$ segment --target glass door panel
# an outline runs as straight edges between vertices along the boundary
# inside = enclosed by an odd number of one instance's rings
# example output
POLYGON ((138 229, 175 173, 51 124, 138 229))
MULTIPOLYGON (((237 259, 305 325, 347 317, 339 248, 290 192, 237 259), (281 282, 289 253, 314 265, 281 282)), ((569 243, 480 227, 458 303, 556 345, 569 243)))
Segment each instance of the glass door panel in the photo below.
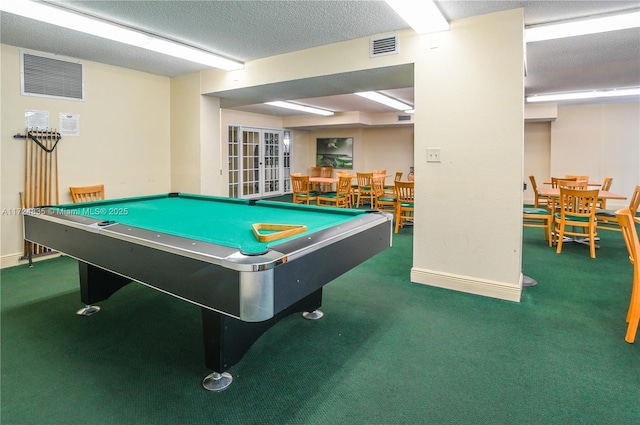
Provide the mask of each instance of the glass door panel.
POLYGON ((271 195, 281 193, 281 171, 280 148, 281 138, 279 132, 263 131, 263 177, 263 195, 271 195))
POLYGON ((247 128, 236 126, 229 126, 227 155, 228 159, 228 196, 235 198, 258 198, 283 194, 285 186, 284 169, 284 151, 289 149, 283 149, 283 130, 275 130, 247 128))
POLYGON ((260 131, 243 130, 242 147, 242 197, 251 198, 260 196, 260 131))

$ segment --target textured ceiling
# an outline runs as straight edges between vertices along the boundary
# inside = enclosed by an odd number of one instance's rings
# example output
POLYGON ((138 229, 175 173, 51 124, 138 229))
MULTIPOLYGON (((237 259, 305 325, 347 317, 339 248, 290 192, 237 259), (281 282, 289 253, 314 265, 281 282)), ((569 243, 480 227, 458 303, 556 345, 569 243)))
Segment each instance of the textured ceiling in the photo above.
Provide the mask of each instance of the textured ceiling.
MULTIPOLYGON (((405 29, 407 25, 382 1, 350 0, 292 1, 78 1, 51 0, 50 2, 220 54, 243 62, 308 48, 405 29)), ((640 85, 640 28, 601 34, 527 44, 527 75, 525 79, 526 94, 640 85)), ((301 81, 264 87, 259 90, 242 90, 223 94, 223 106, 283 116, 292 114, 276 108, 253 105, 266 100, 297 99, 302 103, 342 110, 357 108, 366 112, 383 112, 380 107, 346 94, 361 89, 385 90, 401 100, 413 103, 413 67, 391 67, 375 71, 325 77, 312 81, 301 81)), ((124 67, 167 76, 181 75, 203 70, 203 66, 23 18, 1 12, 0 41, 5 44, 124 67)), ((452 20, 521 7, 525 8, 525 25, 530 25, 640 8, 640 1, 493 1, 436 1, 447 20, 452 20)))

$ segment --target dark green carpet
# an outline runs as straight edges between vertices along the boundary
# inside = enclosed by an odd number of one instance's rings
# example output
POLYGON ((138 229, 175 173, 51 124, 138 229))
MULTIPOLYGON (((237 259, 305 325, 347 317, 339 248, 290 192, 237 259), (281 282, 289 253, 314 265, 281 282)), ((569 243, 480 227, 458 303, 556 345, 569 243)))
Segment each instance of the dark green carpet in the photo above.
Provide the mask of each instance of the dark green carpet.
POLYGON ((102 304, 101 313, 84 319, 74 314, 80 305, 76 261, 65 257, 37 263, 33 269, 22 266, 1 270, 2 344, 2 425, 46 424, 514 424, 640 424, 640 340, 633 345, 624 342, 626 310, 631 288, 632 271, 620 233, 603 232, 597 260, 590 260, 587 247, 567 244, 561 256, 546 246, 540 229, 525 229, 524 271, 540 283, 525 290, 520 304, 409 283, 413 234, 409 227, 394 237, 394 246, 324 287, 323 319, 311 323, 296 315, 286 318, 260 338, 240 363, 230 370, 235 379, 231 387, 220 394, 203 391, 199 382, 209 371, 204 368, 199 308, 138 284, 128 285, 102 304))

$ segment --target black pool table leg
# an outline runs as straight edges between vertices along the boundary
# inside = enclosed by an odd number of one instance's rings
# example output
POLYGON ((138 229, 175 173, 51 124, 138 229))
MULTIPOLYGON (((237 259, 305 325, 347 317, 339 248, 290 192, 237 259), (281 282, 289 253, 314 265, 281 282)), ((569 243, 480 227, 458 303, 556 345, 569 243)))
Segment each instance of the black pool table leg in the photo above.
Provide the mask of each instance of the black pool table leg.
POLYGON ((270 328, 282 319, 297 312, 315 312, 320 307, 322 299, 322 287, 311 294, 295 303, 266 321, 258 322, 246 322, 202 307, 202 315, 203 331, 206 367, 214 371, 203 379, 202 384, 205 389, 218 392, 227 388, 231 383, 233 378, 226 370, 238 363, 258 338, 270 328))
POLYGON ((89 316, 100 311, 100 307, 92 304, 105 300, 118 290, 131 282, 131 280, 94 266, 81 261, 79 261, 79 270, 80 284, 81 300, 86 306, 77 311, 76 315, 89 316))

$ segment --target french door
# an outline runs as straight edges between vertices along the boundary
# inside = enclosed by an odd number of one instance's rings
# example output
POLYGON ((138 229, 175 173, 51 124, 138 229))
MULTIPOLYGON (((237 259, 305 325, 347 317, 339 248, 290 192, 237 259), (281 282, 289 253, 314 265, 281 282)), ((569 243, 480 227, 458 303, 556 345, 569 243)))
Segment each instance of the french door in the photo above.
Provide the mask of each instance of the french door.
POLYGON ((283 130, 263 129, 229 126, 229 148, 228 152, 229 168, 229 196, 239 198, 259 198, 284 194, 283 130))

